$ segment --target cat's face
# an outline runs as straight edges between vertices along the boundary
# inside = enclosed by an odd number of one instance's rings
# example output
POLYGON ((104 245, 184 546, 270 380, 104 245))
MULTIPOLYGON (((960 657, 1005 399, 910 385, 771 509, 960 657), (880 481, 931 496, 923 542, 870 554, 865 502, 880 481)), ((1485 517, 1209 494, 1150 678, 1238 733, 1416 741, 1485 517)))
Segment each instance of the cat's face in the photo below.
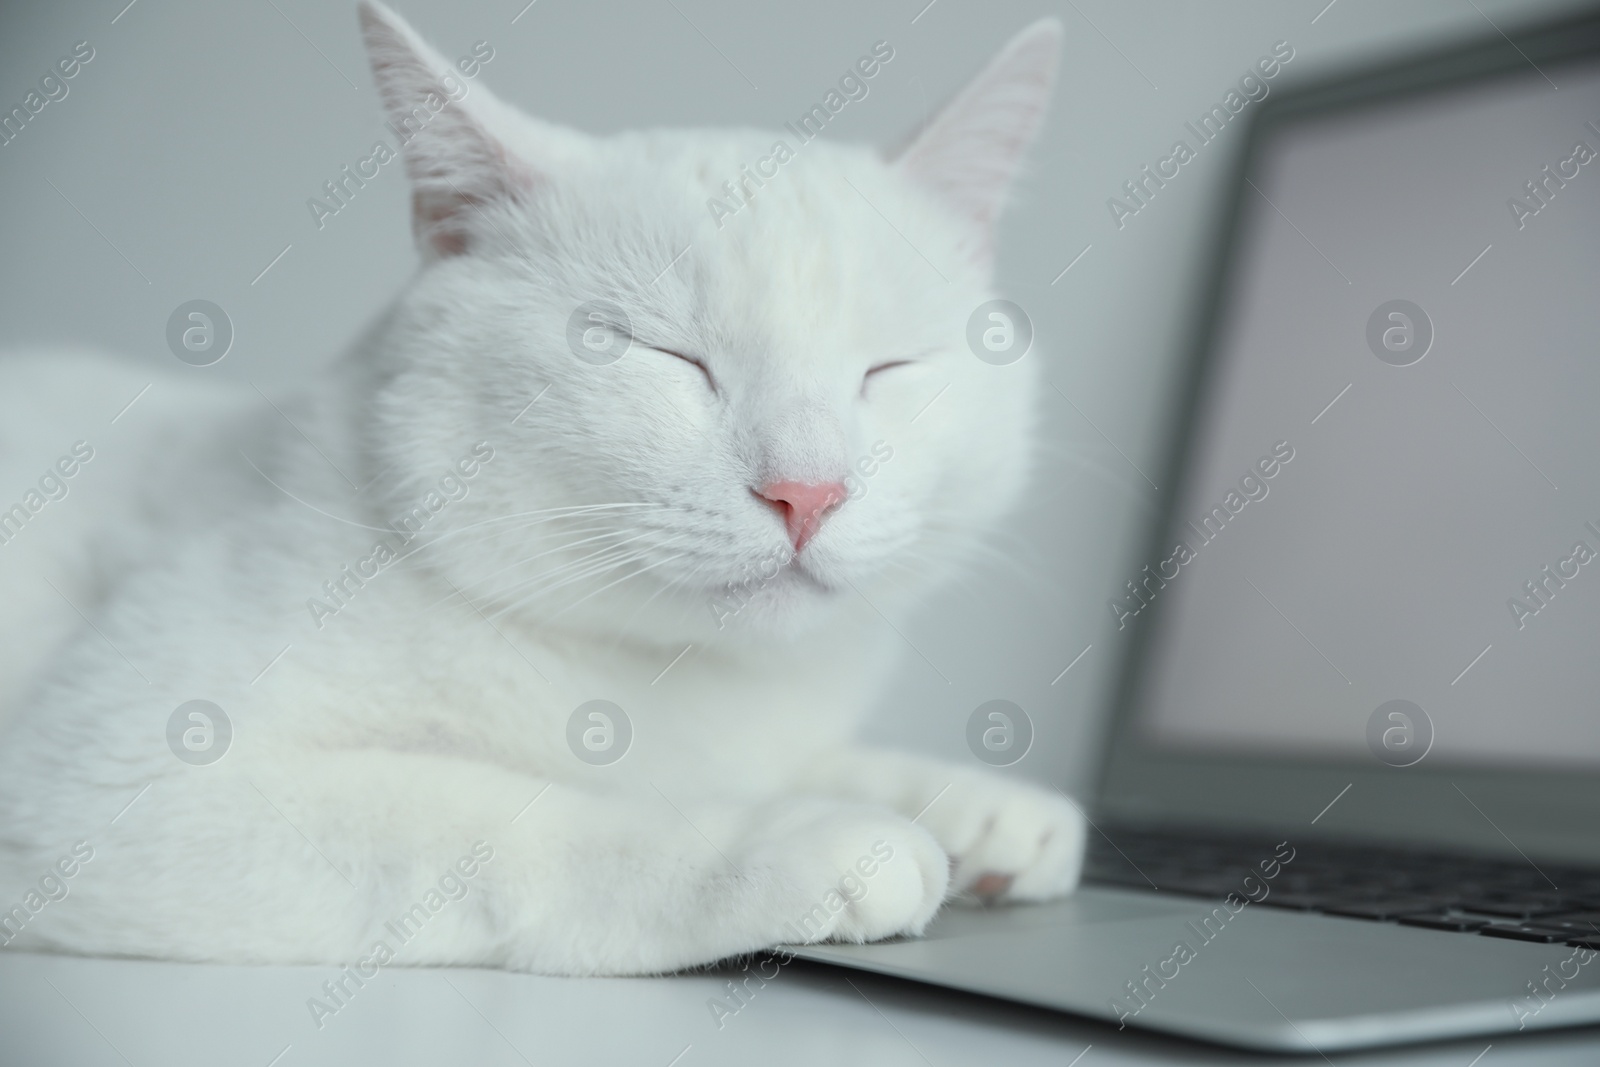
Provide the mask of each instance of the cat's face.
MULTIPOLYGON (((989 298, 989 225, 1048 87, 1055 37, 1044 31, 1044 47, 1014 48, 983 76, 1033 85, 1036 99, 1020 113, 982 114, 989 126, 973 134, 972 89, 892 163, 870 150, 780 134, 654 133, 595 140, 525 119, 482 94, 442 110, 408 148, 427 265, 402 299, 384 341, 400 371, 380 405, 387 444, 422 486, 471 442, 488 441, 495 453, 434 533, 448 532, 433 560, 487 613, 510 612, 649 639, 700 640, 793 632, 823 623, 846 604, 895 606, 942 576, 1015 500, 1025 484, 1032 436, 1033 360, 995 367, 972 354, 967 320, 989 298), (997 137, 1012 150, 973 186, 958 184, 962 152, 993 151, 997 137)), ((392 107, 412 95, 403 45, 425 70, 429 58, 391 15, 365 11, 378 78, 392 107)))

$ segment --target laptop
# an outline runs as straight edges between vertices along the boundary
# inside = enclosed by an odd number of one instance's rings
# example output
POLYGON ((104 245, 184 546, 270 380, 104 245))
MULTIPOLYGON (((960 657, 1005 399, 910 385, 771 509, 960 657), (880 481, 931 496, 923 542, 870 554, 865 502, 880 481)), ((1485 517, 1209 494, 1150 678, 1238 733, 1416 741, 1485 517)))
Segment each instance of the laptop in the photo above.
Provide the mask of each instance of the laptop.
POLYGON ((1095 800, 1084 885, 1073 898, 1043 906, 945 910, 920 940, 794 948, 799 956, 1229 1045, 1305 1053, 1600 1022, 1600 17, 1588 15, 1378 67, 1265 99, 1237 138, 1236 180, 1219 214, 1216 267, 1207 271, 1194 360, 1181 390, 1159 521, 1106 613, 1128 652, 1095 800))

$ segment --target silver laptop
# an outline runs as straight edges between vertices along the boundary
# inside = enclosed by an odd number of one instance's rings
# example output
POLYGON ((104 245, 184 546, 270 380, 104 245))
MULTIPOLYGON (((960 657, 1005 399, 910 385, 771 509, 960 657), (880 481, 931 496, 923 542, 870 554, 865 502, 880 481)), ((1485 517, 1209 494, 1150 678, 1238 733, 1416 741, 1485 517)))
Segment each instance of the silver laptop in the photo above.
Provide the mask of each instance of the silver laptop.
POLYGON ((1162 521, 1106 615, 1131 648, 1101 778, 1085 885, 1073 899, 1047 906, 945 911, 922 940, 796 949, 797 955, 1222 1043, 1306 1052, 1600 1022, 1600 147, 1600 18, 1590 16, 1397 63, 1268 99, 1236 140, 1238 179, 1220 215, 1218 268, 1208 274, 1191 381, 1181 391, 1162 521))

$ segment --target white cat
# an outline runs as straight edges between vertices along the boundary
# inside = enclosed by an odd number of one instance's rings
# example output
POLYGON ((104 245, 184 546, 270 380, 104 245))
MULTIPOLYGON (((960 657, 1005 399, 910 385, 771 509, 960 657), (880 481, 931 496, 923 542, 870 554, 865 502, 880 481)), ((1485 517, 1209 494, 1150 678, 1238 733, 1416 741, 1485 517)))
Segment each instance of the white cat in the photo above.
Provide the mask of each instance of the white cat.
POLYGON ((993 367, 967 349, 966 320, 990 293, 994 220, 1053 86, 1061 28, 1052 20, 1027 28, 897 155, 766 132, 645 132, 596 139, 525 117, 462 80, 395 15, 370 2, 359 9, 373 67, 412 181, 422 269, 344 361, 288 400, 161 379, 113 426, 105 420, 149 379, 113 361, 12 359, 0 364, 6 487, 32 485, 42 447, 77 456, 68 496, 14 522, 0 551, 8 727, 0 752, 0 936, 12 948, 239 962, 485 965, 556 974, 660 973, 786 942, 916 935, 950 895, 1033 902, 1072 890, 1085 837, 1078 809, 1054 792, 851 740, 902 646, 889 625, 953 570, 1024 490, 1033 440, 1034 360, 993 367))

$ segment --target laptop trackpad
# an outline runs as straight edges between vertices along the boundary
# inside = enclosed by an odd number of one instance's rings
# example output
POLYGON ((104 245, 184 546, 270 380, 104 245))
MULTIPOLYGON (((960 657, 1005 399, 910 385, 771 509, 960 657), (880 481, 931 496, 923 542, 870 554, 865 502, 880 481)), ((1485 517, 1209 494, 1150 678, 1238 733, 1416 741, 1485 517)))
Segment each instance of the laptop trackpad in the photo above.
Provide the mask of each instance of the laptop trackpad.
POLYGON ((1577 971, 1585 962, 1570 948, 1253 907, 1232 916, 1219 902, 1091 887, 1050 905, 981 911, 952 909, 940 915, 925 938, 864 945, 823 944, 796 948, 795 955, 1105 1018, 1124 1013, 1137 1025, 1267 1049, 1335 1048, 1506 1029, 1519 1008, 1537 1027, 1592 1020, 1600 1007, 1600 970, 1577 971), (1563 976, 1550 1004, 1522 994, 1553 968, 1563 976))
POLYGON ((1059 901, 1036 905, 1013 905, 991 908, 947 906, 935 919, 920 940, 926 942, 973 936, 986 937, 1058 927, 1088 926, 1111 922, 1178 916, 1188 917, 1195 909, 1192 902, 1179 898, 1101 890, 1093 887, 1085 887, 1074 895, 1059 901))

